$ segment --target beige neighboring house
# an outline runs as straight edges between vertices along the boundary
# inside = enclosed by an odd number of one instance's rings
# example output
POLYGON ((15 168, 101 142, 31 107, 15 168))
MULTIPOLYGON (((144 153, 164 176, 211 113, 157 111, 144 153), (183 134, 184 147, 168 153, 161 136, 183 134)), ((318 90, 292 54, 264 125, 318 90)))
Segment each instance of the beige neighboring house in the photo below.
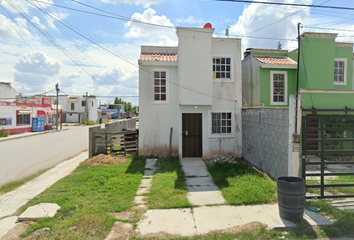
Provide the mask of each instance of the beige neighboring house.
POLYGON ((167 156, 171 145, 174 154, 183 157, 195 157, 212 156, 216 154, 224 154, 238 156, 242 156, 242 121, 241 117, 242 97, 241 68, 241 40, 233 38, 213 38, 214 29, 207 25, 203 28, 177 28, 178 46, 174 47, 150 46, 142 46, 139 62, 139 154, 144 155, 152 155, 167 156))

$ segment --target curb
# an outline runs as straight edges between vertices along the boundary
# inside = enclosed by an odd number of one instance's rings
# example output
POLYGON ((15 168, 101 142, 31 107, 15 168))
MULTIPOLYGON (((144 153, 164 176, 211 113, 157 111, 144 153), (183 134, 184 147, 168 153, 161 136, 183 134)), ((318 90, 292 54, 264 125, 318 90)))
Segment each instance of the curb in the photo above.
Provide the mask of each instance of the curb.
POLYGON ((69 129, 67 128, 65 129, 55 130, 51 130, 39 132, 28 134, 24 135, 25 134, 19 134, 11 135, 11 137, 0 138, 0 142, 8 141, 17 139, 30 137, 43 134, 54 133, 62 131, 65 131, 69 129), (15 136, 18 135, 20 136, 15 136))

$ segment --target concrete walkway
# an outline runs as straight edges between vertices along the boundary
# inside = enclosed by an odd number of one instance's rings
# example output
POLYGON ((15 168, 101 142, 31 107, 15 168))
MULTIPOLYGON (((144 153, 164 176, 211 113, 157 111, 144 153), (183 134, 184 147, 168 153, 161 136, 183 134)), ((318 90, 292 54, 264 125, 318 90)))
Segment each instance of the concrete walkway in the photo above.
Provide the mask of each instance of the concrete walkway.
MULTIPOLYGON (((203 207, 179 209, 169 209, 147 210, 137 225, 137 232, 142 236, 146 235, 166 233, 171 235, 190 236, 205 234, 214 231, 226 230, 234 227, 241 226, 254 222, 258 222, 266 225, 268 229, 279 229, 297 226, 293 222, 281 219, 279 216, 278 205, 276 204, 245 206, 230 206, 226 205, 220 206, 203 206, 206 205, 218 205, 226 202, 217 186, 214 183, 202 159, 198 158, 180 159, 182 167, 185 172, 188 192, 187 199, 194 205, 203 207)), ((311 226, 326 225, 332 225, 333 222, 320 214, 305 210, 304 218, 311 226)))
POLYGON ((226 202, 221 192, 218 188, 214 183, 212 178, 208 171, 206 166, 204 162, 201 158, 182 158, 180 162, 185 173, 186 179, 187 188, 188 192, 187 197, 190 203, 196 206, 214 205, 219 204, 223 204, 226 202))
POLYGON ((88 158, 88 151, 82 153, 70 160, 62 162, 60 164, 44 173, 35 179, 22 186, 14 191, 0 196, 0 238, 7 233, 10 229, 14 227, 17 220, 17 216, 13 216, 19 208, 26 204, 30 200, 48 188, 57 181, 71 173, 79 164, 81 162, 88 158))

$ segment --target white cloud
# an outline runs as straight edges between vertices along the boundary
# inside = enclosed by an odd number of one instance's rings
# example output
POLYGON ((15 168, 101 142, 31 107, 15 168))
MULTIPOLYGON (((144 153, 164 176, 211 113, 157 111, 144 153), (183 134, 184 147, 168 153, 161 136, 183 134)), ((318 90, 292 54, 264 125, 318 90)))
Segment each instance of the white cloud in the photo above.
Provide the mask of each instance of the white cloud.
POLYGON ((67 13, 57 12, 52 12, 48 14, 50 14, 51 15, 46 15, 46 18, 48 26, 53 29, 56 29, 56 27, 54 23, 56 22, 54 21, 60 21, 68 17, 69 15, 67 13))
MULTIPOLYGON (((283 46, 283 49, 287 49, 296 47, 296 41, 284 40, 279 39, 293 39, 296 40, 297 32, 297 23, 301 22, 302 23, 306 22, 310 17, 310 8, 295 8, 291 6, 277 6, 253 3, 245 8, 241 16, 239 17, 238 22, 230 27, 230 34, 236 35, 261 37, 268 38, 275 38, 275 40, 270 40, 250 38, 242 38, 242 43, 245 48, 253 47, 254 48, 271 48, 275 49, 279 40, 280 40, 283 46), (282 20, 277 23, 274 23, 279 20, 282 20), (266 27, 267 25, 271 26, 266 27)), ((286 0, 287 3, 298 3, 311 4, 313 0, 302 0, 298 1, 292 0, 286 0)))
POLYGON ((18 72, 38 75, 51 76, 58 74, 61 66, 61 62, 57 60, 50 58, 45 54, 41 52, 34 52, 36 53, 25 54, 21 56, 20 56, 18 61, 15 65, 14 67, 18 72))
POLYGON ((175 38, 173 39, 165 35, 163 35, 159 37, 159 44, 157 45, 166 46, 176 46, 178 45, 178 41, 175 38))
POLYGON ((176 19, 175 21, 180 24, 201 24, 206 23, 206 21, 202 19, 195 19, 194 16, 190 15, 186 18, 182 18, 184 17, 176 19))
POLYGON ((43 8, 46 8, 50 6, 53 2, 52 0, 42 0, 42 1, 50 4, 43 4, 35 3, 33 5, 29 3, 26 1, 21 0, 17 0, 7 1, 4 0, 0 2, 0 4, 9 10, 14 13, 23 12, 28 13, 30 8, 35 8, 35 4, 36 6, 37 4, 43 8))
POLYGON ((124 74, 120 68, 116 67, 112 68, 110 68, 102 70, 100 72, 93 75, 93 79, 94 84, 101 86, 108 85, 118 85, 124 75, 124 74))
POLYGON ((129 28, 129 32, 124 35, 127 38, 139 38, 154 37, 158 37, 164 35, 171 36, 175 36, 175 32, 174 28, 167 28, 139 23, 140 22, 134 22, 134 20, 144 22, 161 25, 165 26, 174 27, 170 20, 164 15, 160 16, 156 15, 156 11, 152 8, 148 8, 142 14, 138 13, 134 13, 130 21, 124 25, 129 28))
POLYGON ((42 24, 41 23, 39 18, 35 16, 33 16, 31 20, 33 23, 37 25, 43 29, 46 29, 46 26, 42 24))
POLYGON ((166 1, 164 0, 102 0, 102 2, 114 4, 124 3, 125 4, 129 4, 142 5, 146 8, 150 6, 150 5, 157 4, 164 2, 166 1))
POLYGON ((71 73, 65 74, 60 76, 60 86, 66 88, 72 88, 77 82, 80 78, 81 77, 81 73, 77 72, 75 73, 71 73))

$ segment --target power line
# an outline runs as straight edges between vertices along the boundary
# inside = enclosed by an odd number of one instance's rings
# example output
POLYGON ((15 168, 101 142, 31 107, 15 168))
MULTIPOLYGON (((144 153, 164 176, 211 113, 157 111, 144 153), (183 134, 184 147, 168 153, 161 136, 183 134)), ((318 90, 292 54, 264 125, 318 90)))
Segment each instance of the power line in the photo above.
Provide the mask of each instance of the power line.
MULTIPOLYGON (((97 63, 87 54, 85 52, 75 41, 60 25, 56 24, 56 21, 62 21, 58 19, 51 14, 46 11, 41 7, 34 4, 30 3, 31 4, 48 16, 54 20, 54 23, 63 34, 66 38, 68 38, 71 43, 84 55, 94 64, 99 65, 98 63, 97 63)), ((110 85, 113 83, 114 84, 120 85, 122 87, 117 81, 110 76, 108 74, 108 76, 112 81, 113 82, 108 82, 107 80, 103 78, 104 81, 110 85)), ((89 75, 95 80, 96 80, 95 76, 89 75)), ((94 74, 98 74, 93 71, 92 72, 94 74)))
POLYGON ((215 1, 225 2, 242 3, 251 3, 258 4, 277 5, 290 6, 297 7, 301 7, 320 8, 329 9, 346 10, 354 10, 354 8, 350 7, 331 6, 316 5, 310 4, 304 4, 290 3, 272 2, 261 1, 243 0, 212 0, 215 1))
MULTIPOLYGON (((266 28, 275 24, 292 16, 309 8, 310 7, 304 7, 304 8, 291 14, 276 21, 267 25, 252 31, 245 34, 246 35, 250 34, 255 32, 266 28)), ((319 5, 322 5, 331 1, 332 0, 328 0, 326 1, 319 5)))

